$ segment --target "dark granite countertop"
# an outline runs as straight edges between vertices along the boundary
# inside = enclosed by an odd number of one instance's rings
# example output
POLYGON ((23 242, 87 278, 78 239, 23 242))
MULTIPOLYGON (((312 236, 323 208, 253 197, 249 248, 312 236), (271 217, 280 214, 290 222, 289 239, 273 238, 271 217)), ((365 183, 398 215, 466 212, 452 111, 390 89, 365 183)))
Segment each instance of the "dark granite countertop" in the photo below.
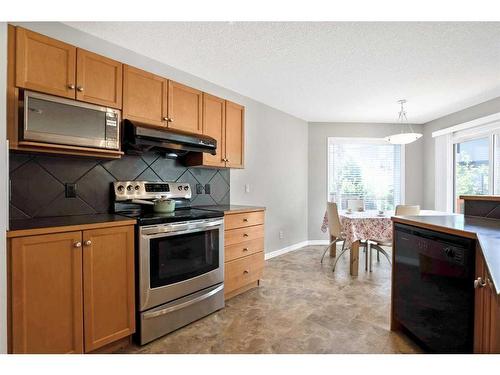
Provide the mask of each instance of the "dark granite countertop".
POLYGON ((453 214, 448 215, 436 216, 394 216, 393 221, 415 226, 419 226, 438 231, 443 231, 460 236, 477 239, 481 248, 485 261, 487 267, 497 294, 500 294, 500 220, 453 214))
POLYGON ((196 206, 195 208, 208 210, 212 211, 216 211, 223 212, 226 214, 238 213, 242 212, 261 211, 267 209, 264 207, 258 206, 236 205, 210 205, 208 206, 196 206))
POLYGON ((26 235, 56 232, 56 228, 60 228, 64 227, 64 231, 79 229, 90 229, 96 227, 102 227, 102 224, 110 224, 110 226, 124 225, 129 224, 135 224, 135 219, 115 214, 93 214, 91 215, 85 215, 63 216, 10 220, 9 225, 8 237, 14 237, 26 235))

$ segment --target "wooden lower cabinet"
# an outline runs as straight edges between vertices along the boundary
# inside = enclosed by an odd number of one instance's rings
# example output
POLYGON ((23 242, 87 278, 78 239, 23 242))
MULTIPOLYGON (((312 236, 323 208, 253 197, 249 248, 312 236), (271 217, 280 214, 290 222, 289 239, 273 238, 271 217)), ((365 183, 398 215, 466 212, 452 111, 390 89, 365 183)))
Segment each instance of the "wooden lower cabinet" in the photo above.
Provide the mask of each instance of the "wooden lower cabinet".
POLYGON ((135 330, 134 281, 134 228, 130 226, 116 227, 111 230, 107 228, 83 231, 83 270, 84 280, 83 284, 84 296, 85 348, 86 352, 95 350, 105 345, 132 334, 135 330))
POLYGON ((264 268, 264 210, 234 213, 230 211, 225 213, 225 257, 224 282, 225 298, 228 299, 259 285, 259 281, 262 277, 264 268))
POLYGON ((10 287, 10 353, 78 353, 91 352, 135 333, 134 278, 134 225, 125 225, 95 229, 18 237, 9 239, 10 287))
POLYGON ((500 353, 500 299, 492 283, 480 248, 476 248, 476 280, 478 281, 475 292, 475 309, 474 332, 474 353, 500 353))
POLYGON ((83 307, 81 231, 15 238, 10 242, 12 330, 11 344, 13 353, 83 353, 83 307))

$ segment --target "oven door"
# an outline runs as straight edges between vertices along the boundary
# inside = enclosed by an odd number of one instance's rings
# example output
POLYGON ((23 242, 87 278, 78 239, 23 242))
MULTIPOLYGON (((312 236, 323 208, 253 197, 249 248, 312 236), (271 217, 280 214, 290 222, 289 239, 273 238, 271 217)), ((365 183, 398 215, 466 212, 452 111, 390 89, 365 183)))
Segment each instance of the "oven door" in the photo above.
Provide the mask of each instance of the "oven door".
POLYGON ((190 222, 140 227, 139 257, 140 311, 146 310, 217 284, 223 282, 223 219, 212 219, 194 222, 190 222))

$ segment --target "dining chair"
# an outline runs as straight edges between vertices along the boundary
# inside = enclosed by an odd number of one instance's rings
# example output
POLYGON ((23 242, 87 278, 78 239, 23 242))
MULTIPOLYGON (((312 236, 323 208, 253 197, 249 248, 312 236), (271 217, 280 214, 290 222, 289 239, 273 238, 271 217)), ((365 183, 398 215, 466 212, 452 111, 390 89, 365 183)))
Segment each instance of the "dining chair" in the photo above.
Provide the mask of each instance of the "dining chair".
MULTIPOLYGON (((368 262, 369 264, 369 271, 372 272, 372 249, 377 250, 377 262, 381 261, 380 260, 380 253, 382 253, 387 259, 390 265, 391 264, 391 260, 389 255, 386 250, 383 249, 382 246, 387 247, 392 247, 392 242, 384 241, 376 239, 369 239, 367 242, 367 251, 365 257, 365 270, 368 270, 368 262)), ((397 205, 395 211, 395 216, 411 216, 420 214, 420 205, 397 205)))
POLYGON ((347 209, 349 209, 353 211, 360 211, 364 210, 364 200, 362 199, 348 199, 347 202, 347 209))
POLYGON ((339 257, 345 252, 344 247, 345 242, 342 237, 341 228, 340 217, 338 211, 337 204, 333 202, 327 202, 327 212, 329 232, 330 239, 333 239, 325 249, 321 259, 321 264, 322 264, 326 253, 332 246, 336 246, 337 242, 342 242, 342 248, 341 252, 338 257, 339 257))

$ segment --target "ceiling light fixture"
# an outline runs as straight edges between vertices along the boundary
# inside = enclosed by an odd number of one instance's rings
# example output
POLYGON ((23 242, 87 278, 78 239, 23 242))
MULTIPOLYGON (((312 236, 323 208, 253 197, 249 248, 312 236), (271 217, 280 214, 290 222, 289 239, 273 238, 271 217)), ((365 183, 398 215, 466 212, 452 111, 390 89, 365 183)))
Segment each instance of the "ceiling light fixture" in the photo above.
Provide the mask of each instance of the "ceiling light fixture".
POLYGON ((406 112, 403 105, 407 102, 405 98, 397 101, 400 105, 400 110, 398 118, 398 122, 400 123, 401 127, 401 133, 397 134, 391 135, 385 138, 387 141, 393 144, 398 144, 402 145, 411 143, 419 139, 423 135, 420 133, 414 133, 412 126, 408 122, 406 112), (409 133, 404 131, 405 127, 409 129, 409 133))

